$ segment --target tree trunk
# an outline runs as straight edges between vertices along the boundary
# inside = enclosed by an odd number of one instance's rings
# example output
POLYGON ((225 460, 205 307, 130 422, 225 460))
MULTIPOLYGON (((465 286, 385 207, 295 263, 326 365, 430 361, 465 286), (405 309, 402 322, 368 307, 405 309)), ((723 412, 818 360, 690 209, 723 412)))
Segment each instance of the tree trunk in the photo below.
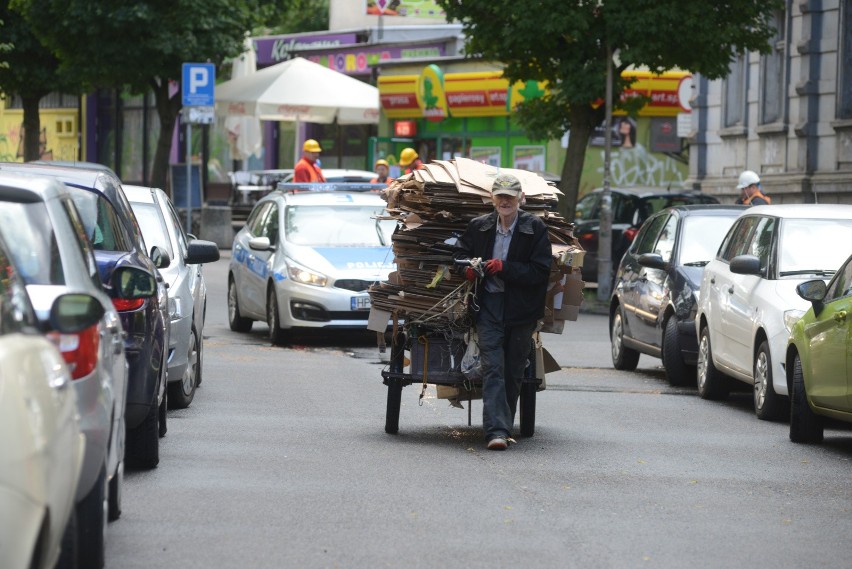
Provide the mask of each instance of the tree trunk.
POLYGON ((23 114, 23 130, 22 134, 24 138, 24 161, 27 162, 41 159, 42 154, 40 146, 40 127, 39 104, 42 95, 29 95, 27 96, 22 96, 23 114))
POLYGON ((568 221, 573 222, 577 204, 581 178, 585 160, 586 150, 595 125, 595 111, 590 107, 580 106, 572 106, 570 121, 571 126, 568 146, 566 150, 566 155, 561 175, 560 188, 564 195, 560 200, 558 208, 559 212, 568 221))
POLYGON ((171 192, 167 185, 169 169, 169 161, 175 125, 181 106, 181 94, 179 90, 170 97, 169 92, 169 83, 165 82, 156 82, 152 84, 158 116, 160 121, 160 130, 151 171, 150 182, 152 187, 163 189, 171 196, 171 192))

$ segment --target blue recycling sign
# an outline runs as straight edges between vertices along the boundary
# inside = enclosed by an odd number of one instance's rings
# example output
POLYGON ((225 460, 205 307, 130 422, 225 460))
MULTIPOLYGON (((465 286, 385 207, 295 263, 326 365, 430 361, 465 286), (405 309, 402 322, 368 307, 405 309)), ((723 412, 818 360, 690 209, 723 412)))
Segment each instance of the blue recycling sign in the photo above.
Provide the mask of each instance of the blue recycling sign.
POLYGON ((182 67, 182 104, 186 107, 200 106, 207 107, 214 107, 215 65, 211 63, 184 63, 182 67))

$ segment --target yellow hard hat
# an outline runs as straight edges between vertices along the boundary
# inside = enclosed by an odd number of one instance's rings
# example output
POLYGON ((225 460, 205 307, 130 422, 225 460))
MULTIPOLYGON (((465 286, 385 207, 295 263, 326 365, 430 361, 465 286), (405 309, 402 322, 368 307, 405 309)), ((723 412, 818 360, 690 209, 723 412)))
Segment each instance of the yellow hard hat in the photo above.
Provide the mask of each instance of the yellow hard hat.
POLYGON ((412 148, 406 148, 401 151, 400 157, 400 166, 405 167, 412 163, 418 156, 417 152, 412 148))
POLYGON ((321 148, 319 144, 316 140, 312 139, 307 139, 304 143, 303 147, 303 151, 314 152, 321 152, 321 148))
POLYGON ((379 166, 382 165, 386 167, 389 167, 389 164, 387 160, 383 159, 379 159, 375 161, 375 166, 379 166))

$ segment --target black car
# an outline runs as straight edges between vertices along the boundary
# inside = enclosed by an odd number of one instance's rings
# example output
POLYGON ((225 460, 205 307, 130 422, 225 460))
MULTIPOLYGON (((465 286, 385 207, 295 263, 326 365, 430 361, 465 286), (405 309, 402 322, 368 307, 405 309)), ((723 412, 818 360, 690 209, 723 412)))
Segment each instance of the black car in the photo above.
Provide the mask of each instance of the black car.
POLYGON ((724 237, 734 221, 748 207, 736 205, 690 205, 670 207, 653 215, 645 222, 621 260, 617 270, 609 308, 613 366, 617 369, 631 371, 637 367, 640 354, 647 354, 662 359, 669 382, 673 385, 694 384, 697 358, 697 340, 694 321, 704 266, 713 259, 724 237))
POLYGON ((169 338, 168 298, 166 286, 152 257, 167 259, 168 255, 157 247, 147 250, 137 221, 117 177, 105 169, 79 166, 20 163, 0 163, 0 170, 54 178, 66 185, 83 222, 88 237, 93 247, 101 281, 109 289, 114 271, 122 267, 138 267, 157 277, 158 293, 154 297, 128 300, 114 298, 113 303, 118 312, 125 334, 125 353, 128 365, 128 380, 126 402, 126 458, 144 468, 153 468, 159 463, 159 437, 166 433, 166 387, 169 338))
MULTIPOLYGON (((664 188, 634 187, 610 188, 612 217, 612 262, 613 272, 638 231, 646 219, 655 213, 671 206, 695 204, 719 204, 715 197, 695 191, 671 190, 664 188)), ((575 226, 574 233, 586 253, 581 271, 584 282, 598 282, 598 246, 603 188, 598 188, 582 197, 577 203, 574 222, 575 226)))

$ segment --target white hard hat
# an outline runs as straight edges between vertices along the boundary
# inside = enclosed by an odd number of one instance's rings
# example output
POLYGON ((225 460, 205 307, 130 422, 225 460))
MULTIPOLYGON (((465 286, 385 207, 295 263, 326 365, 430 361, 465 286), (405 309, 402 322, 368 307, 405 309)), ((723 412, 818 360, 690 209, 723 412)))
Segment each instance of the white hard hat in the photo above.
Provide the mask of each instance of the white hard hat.
POLYGON ((753 171, 749 170, 745 170, 740 174, 737 186, 736 187, 737 190, 741 190, 754 184, 759 184, 760 180, 759 176, 753 171))

